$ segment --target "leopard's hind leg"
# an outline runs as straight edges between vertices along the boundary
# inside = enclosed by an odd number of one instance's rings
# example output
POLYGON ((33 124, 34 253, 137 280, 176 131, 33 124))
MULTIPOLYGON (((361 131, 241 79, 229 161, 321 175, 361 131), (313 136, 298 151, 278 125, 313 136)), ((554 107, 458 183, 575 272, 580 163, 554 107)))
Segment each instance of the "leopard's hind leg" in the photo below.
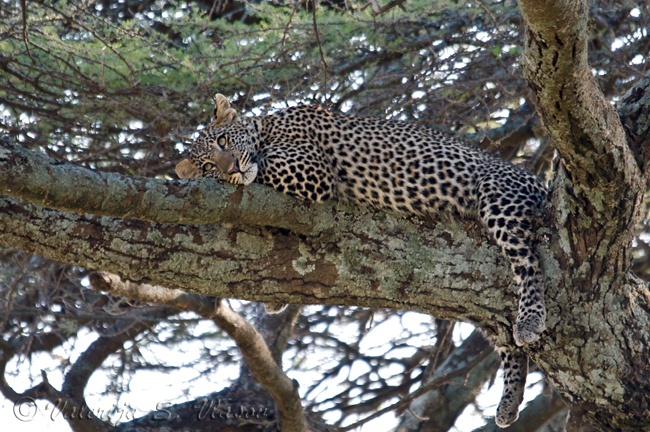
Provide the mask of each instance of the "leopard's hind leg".
POLYGON ((526 355, 519 351, 513 351, 505 347, 498 347, 498 351, 503 369, 504 379, 504 387, 502 396, 497 411, 495 421, 498 426, 503 427, 509 426, 517 420, 519 411, 519 406, 523 399, 524 390, 528 371, 528 359, 526 355))

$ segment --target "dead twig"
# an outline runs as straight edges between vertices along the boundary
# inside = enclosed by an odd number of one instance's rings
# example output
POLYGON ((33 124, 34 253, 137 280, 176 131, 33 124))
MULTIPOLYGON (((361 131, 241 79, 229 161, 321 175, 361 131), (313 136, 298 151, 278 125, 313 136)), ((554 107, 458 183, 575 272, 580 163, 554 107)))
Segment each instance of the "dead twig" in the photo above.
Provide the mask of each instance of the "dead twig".
POLYGON ((489 9, 483 4, 481 0, 474 0, 481 8, 485 10, 485 11, 489 16, 493 22, 495 26, 495 28, 499 34, 500 36, 505 38, 506 36, 499 28, 499 27, 498 23, 493 15, 489 9))
POLYGON ((34 59, 29 48, 28 30, 27 19, 27 11, 26 0, 21 0, 21 5, 23 25, 22 34, 23 32, 23 38, 25 45, 27 53, 30 58, 33 62, 34 59))

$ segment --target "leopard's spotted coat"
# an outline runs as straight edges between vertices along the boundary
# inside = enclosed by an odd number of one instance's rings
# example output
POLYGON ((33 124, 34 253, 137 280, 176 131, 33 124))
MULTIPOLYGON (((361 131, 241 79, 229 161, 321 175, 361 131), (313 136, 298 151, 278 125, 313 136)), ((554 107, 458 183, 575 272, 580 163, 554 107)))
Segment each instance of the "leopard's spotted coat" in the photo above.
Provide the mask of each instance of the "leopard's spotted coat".
MULTIPOLYGON (((546 312, 544 302, 543 279, 539 261, 531 246, 535 215, 546 196, 546 189, 536 176, 478 148, 420 125, 403 122, 341 114, 309 106, 292 107, 265 117, 238 118, 223 96, 216 95, 215 121, 202 131, 191 151, 191 161, 185 161, 176 169, 181 177, 210 177, 238 184, 247 184, 256 181, 301 199, 318 202, 334 198, 357 204, 421 216, 443 213, 479 219, 492 235, 509 261, 519 283, 519 310, 513 333, 517 345, 535 342, 545 328, 546 312)), ((500 353, 505 376, 504 393, 497 412, 497 425, 507 426, 516 420, 526 378, 527 357, 500 346, 500 353)))

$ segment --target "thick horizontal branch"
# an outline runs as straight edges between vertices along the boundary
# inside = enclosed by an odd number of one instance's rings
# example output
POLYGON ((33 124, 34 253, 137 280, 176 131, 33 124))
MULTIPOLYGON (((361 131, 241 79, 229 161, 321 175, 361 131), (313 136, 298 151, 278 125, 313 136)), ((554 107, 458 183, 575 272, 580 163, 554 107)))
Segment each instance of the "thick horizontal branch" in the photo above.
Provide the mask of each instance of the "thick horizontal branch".
POLYGON ((5 143, 0 148, 0 190, 35 204, 8 198, 0 199, 0 243, 43 255, 53 259, 118 274, 129 280, 143 282, 215 296, 282 303, 332 303, 420 310, 441 317, 478 323, 493 320, 506 324, 514 315, 515 289, 500 289, 511 284, 511 276, 496 247, 484 239, 483 231, 470 222, 465 227, 437 225, 436 229, 378 211, 354 208, 333 202, 321 205, 307 205, 259 184, 243 188, 208 180, 178 182, 129 177, 92 171, 5 143), (145 221, 206 223, 223 222, 229 225, 162 225, 145 221), (104 218, 46 209, 38 205, 85 214, 92 213, 113 216, 104 218), (484 300, 474 302, 480 292, 484 300), (123 217, 135 218, 142 221, 118 219, 123 217))
POLYGON ((341 230, 309 237, 266 227, 155 224, 141 221, 83 215, 47 209, 10 198, 0 197, 0 243, 87 268, 109 271, 131 281, 154 284, 212 296, 281 303, 313 304, 318 303, 400 308, 431 313, 439 317, 481 323, 496 332, 501 328, 504 337, 509 337, 509 327, 516 310, 515 288, 506 288, 513 282, 509 271, 497 248, 483 237, 482 230, 469 223, 464 226, 438 226, 434 229, 384 213, 334 205, 335 212, 340 215, 341 230))

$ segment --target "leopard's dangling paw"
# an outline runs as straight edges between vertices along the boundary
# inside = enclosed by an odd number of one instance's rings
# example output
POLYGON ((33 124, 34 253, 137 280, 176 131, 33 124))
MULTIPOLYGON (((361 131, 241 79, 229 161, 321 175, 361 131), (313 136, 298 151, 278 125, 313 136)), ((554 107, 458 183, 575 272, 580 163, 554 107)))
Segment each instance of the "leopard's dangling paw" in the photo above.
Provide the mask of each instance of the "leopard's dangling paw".
POLYGON ((495 421, 499 427, 506 427, 515 422, 518 418, 520 405, 523 400, 524 391, 528 372, 528 359, 523 353, 511 350, 505 347, 498 348, 504 375, 504 388, 501 400, 497 409, 495 421))

